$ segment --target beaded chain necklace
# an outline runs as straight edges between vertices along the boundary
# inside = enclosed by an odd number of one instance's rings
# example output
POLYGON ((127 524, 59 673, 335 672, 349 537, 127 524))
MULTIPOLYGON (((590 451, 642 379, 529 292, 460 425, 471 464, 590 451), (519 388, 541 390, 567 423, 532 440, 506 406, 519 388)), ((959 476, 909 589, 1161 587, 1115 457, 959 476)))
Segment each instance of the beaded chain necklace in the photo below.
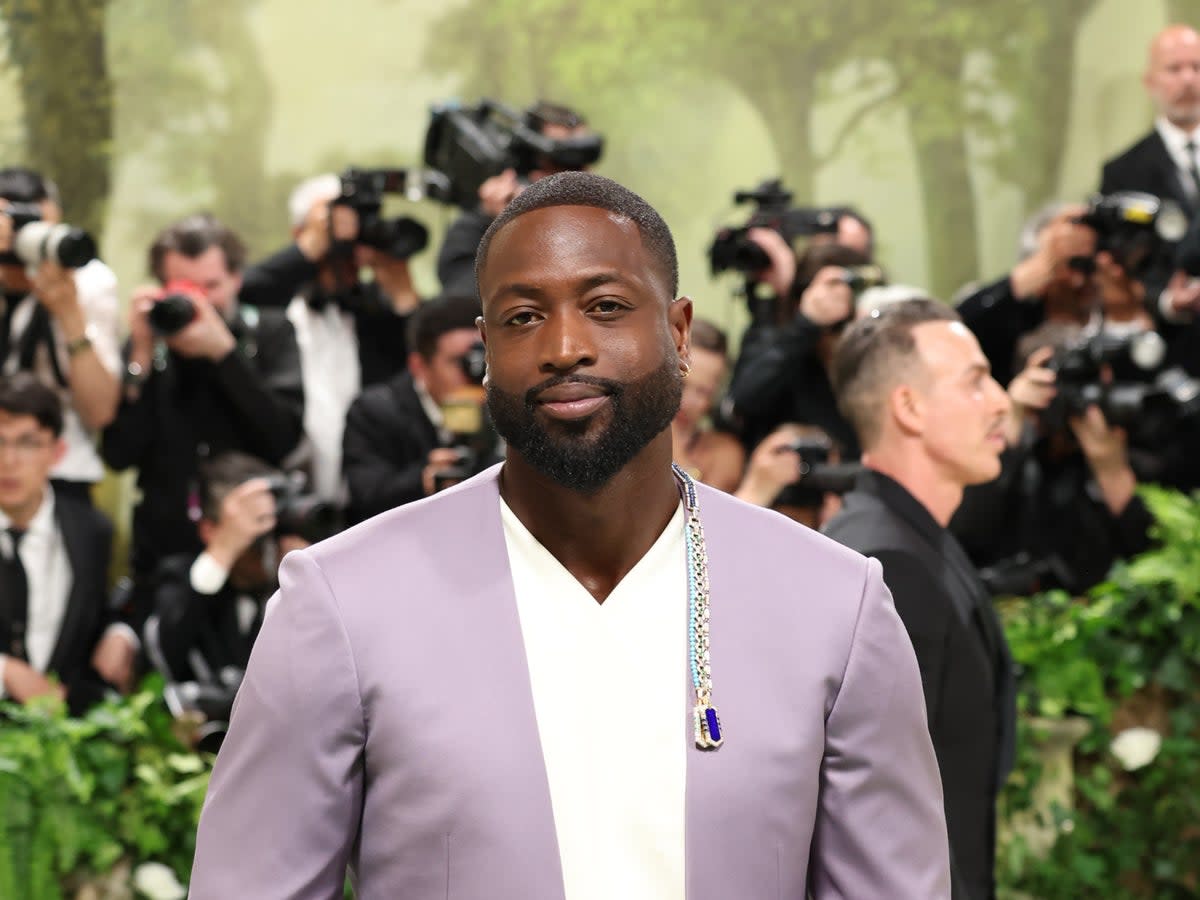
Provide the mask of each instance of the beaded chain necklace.
POLYGON ((708 572, 708 558, 694 481, 678 464, 671 464, 678 483, 686 514, 685 535, 688 582, 689 628, 689 667, 695 694, 694 721, 694 737, 697 748, 703 750, 715 750, 723 744, 723 735, 717 711, 712 702, 712 684, 709 633, 710 614, 709 603, 710 596, 708 572))

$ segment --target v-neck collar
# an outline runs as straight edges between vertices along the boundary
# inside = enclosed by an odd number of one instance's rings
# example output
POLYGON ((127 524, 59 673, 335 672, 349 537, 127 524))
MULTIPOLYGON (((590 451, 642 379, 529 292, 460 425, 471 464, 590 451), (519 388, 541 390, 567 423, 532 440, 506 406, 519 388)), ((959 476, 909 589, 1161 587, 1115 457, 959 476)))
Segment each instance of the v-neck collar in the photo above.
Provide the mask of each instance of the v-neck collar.
POLYGON ((505 538, 515 544, 520 551, 536 559, 539 566, 545 566, 557 572, 578 591, 572 591, 580 601, 585 599, 588 605, 599 611, 606 609, 611 610, 624 605, 623 596, 637 592, 626 586, 638 584, 645 570, 664 562, 671 564, 666 558, 677 544, 684 540, 684 505, 681 499, 666 526, 648 550, 613 588, 603 602, 598 602, 588 589, 535 537, 501 497, 499 502, 505 538))

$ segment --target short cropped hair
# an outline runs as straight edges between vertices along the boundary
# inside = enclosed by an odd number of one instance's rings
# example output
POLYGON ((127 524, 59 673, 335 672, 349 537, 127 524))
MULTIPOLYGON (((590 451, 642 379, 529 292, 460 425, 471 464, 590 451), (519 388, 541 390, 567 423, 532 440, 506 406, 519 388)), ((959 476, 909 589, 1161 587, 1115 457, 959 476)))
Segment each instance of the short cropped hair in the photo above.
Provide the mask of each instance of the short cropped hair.
POLYGON ((484 236, 477 251, 475 269, 477 282, 485 264, 492 239, 504 227, 526 213, 555 206, 583 206, 603 209, 636 223, 644 246, 666 280, 672 299, 678 291, 678 264, 675 245, 670 229, 657 211, 638 195, 614 181, 594 173, 571 171, 555 174, 539 179, 521 192, 493 221, 484 236))
POLYGON ((481 312, 479 301, 474 297, 462 295, 448 295, 432 299, 422 304, 413 315, 408 327, 407 336, 410 351, 418 353, 427 363, 436 355, 438 342, 443 335, 462 329, 476 329, 476 320, 481 312))
POLYGON ((692 321, 690 329, 690 344, 693 349, 699 349, 719 354, 723 359, 728 357, 728 338, 724 331, 708 320, 697 318, 692 321))
POLYGON ((165 281, 163 265, 167 253, 175 252, 191 259, 197 258, 215 246, 222 250, 228 271, 232 273, 240 272, 246 264, 247 252, 245 245, 236 233, 209 213, 197 213, 171 224, 158 234, 151 245, 149 253, 149 271, 161 281, 165 281))
POLYGON ((926 298, 908 300, 888 305, 855 322, 846 330, 834 352, 831 376, 840 411, 853 426, 864 449, 873 448, 880 435, 887 396, 891 388, 907 375, 916 359, 916 345, 912 333, 917 325, 940 321, 958 322, 962 320, 953 309, 938 301, 926 298))
POLYGON ((63 410, 60 398, 54 390, 29 372, 19 372, 0 378, 0 411, 13 416, 33 416, 41 427, 50 430, 56 438, 61 436, 63 428, 63 410))
POLYGON ((0 197, 12 202, 25 203, 34 203, 46 200, 56 203, 60 202, 58 189, 54 182, 35 170, 24 167, 8 167, 0 169, 0 197))
POLYGON ((547 125, 555 125, 568 128, 578 128, 586 125, 587 121, 583 115, 570 107, 547 100, 541 99, 526 109, 524 115, 524 124, 535 130, 540 131, 547 125))
POLYGON ((267 478, 280 475, 280 471, 258 457, 239 451, 226 451, 202 463, 199 469, 199 488, 202 517, 214 523, 219 523, 221 506, 230 492, 245 482, 255 478, 267 478))

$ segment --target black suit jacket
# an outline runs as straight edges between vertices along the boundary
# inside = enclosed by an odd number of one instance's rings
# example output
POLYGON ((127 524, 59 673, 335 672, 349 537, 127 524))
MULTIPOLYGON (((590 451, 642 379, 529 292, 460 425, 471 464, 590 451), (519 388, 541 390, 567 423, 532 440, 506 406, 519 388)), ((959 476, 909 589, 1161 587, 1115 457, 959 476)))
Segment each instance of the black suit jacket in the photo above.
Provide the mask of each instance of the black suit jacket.
POLYGON ((239 346, 219 363, 167 354, 161 368, 155 367, 136 398, 124 397, 113 422, 104 430, 101 447, 104 460, 116 471, 136 466, 142 499, 133 513, 133 568, 141 577, 150 573, 162 558, 173 553, 198 553, 201 548, 195 525, 189 516, 201 459, 234 449, 278 465, 297 444, 302 432, 303 394, 298 349, 291 324, 280 309, 253 310, 244 306, 231 327, 239 346))
POLYGON ((348 517, 351 522, 358 522, 399 505, 423 498, 422 474, 429 452, 441 444, 437 430, 424 411, 414 387, 412 375, 406 372, 384 383, 368 388, 354 402, 348 411, 343 438, 343 468, 350 495, 348 517))
POLYGON ((169 557, 160 563, 155 578, 153 614, 144 627, 145 642, 152 661, 171 682, 210 681, 209 673, 196 668, 193 654, 197 654, 213 675, 228 667, 244 670, 249 660, 253 642, 261 625, 262 613, 269 590, 254 598, 258 606, 258 612, 249 629, 243 629, 238 616, 238 592, 227 582, 216 595, 200 595, 190 585, 190 569, 196 557, 183 554, 169 557))
POLYGON ((439 251, 436 268, 443 295, 464 296, 477 296, 474 266, 476 254, 480 243, 493 219, 480 210, 463 212, 448 228, 439 251))
POLYGON ((1121 191, 1139 191, 1174 200, 1190 217, 1197 211, 1180 180, 1180 175, 1157 129, 1152 131, 1120 155, 1103 164, 1100 192, 1106 194, 1121 191))
POLYGON ((955 879, 955 899, 992 897, 995 832, 995 797, 1014 760, 1015 688, 1011 660, 1001 627, 981 581, 955 540, 906 489, 888 477, 868 469, 845 499, 843 510, 827 526, 824 533, 846 546, 880 560, 885 581, 911 638, 921 672, 930 731, 942 778, 955 879))
POLYGON ((104 515, 89 505, 59 492, 55 496, 55 519, 72 572, 72 583, 58 637, 46 669, 47 673, 56 675, 67 690, 67 703, 72 714, 78 715, 100 699, 110 686, 102 680, 91 664, 92 655, 104 632, 117 618, 108 602, 107 579, 113 536, 113 527, 104 515))

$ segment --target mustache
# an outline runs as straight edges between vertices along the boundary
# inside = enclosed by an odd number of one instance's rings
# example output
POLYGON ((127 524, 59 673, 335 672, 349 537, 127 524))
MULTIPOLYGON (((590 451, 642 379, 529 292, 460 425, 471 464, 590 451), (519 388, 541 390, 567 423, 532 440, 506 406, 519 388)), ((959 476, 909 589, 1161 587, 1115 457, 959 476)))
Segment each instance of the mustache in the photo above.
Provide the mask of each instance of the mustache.
POLYGON ((550 377, 527 391, 524 398, 526 405, 531 407, 536 405, 539 396, 546 390, 567 384, 584 384, 598 388, 607 394, 618 397, 624 392, 624 387, 621 383, 608 379, 578 374, 580 375, 563 375, 550 377))

